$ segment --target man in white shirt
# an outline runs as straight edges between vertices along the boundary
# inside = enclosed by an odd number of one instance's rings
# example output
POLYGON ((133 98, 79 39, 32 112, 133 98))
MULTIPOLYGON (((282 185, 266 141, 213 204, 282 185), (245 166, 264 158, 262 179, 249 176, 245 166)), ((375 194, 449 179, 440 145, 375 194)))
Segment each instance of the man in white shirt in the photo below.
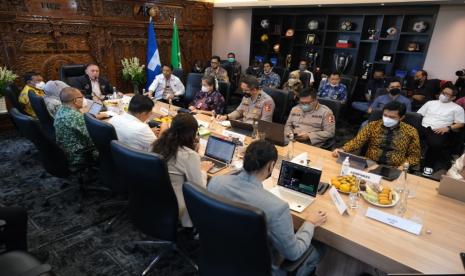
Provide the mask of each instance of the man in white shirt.
POLYGON ((154 104, 152 100, 146 96, 140 95, 135 95, 129 103, 128 112, 114 117, 109 120, 109 123, 113 125, 116 131, 118 138, 118 140, 135 149, 146 151, 150 151, 153 143, 161 132, 167 128, 164 124, 159 128, 150 128, 146 121, 150 118, 154 104))
POLYGON ((172 100, 181 96, 185 93, 185 88, 180 79, 172 74, 173 68, 171 65, 164 65, 162 68, 162 74, 158 75, 149 87, 149 93, 152 94, 154 92, 154 98, 157 100, 172 100))
POLYGON ((452 131, 458 132, 457 131, 464 127, 465 119, 464 109, 460 106, 454 103, 457 93, 456 87, 451 86, 445 86, 442 90, 438 100, 427 101, 418 111, 423 117, 422 124, 422 128, 419 130, 427 145, 427 149, 424 167, 438 169, 448 168, 450 159, 450 149, 447 148, 447 143, 451 138, 452 131), (446 149, 446 153, 442 152, 446 149), (437 163, 436 167, 433 166, 437 163))
POLYGON ((313 86, 314 81, 315 82, 313 73, 312 72, 308 70, 308 63, 306 59, 302 59, 299 63, 299 69, 291 72, 293 73, 295 72, 300 74, 300 75, 304 74, 308 74, 309 76, 308 83, 304 84, 305 86, 303 87, 309 86, 313 86))

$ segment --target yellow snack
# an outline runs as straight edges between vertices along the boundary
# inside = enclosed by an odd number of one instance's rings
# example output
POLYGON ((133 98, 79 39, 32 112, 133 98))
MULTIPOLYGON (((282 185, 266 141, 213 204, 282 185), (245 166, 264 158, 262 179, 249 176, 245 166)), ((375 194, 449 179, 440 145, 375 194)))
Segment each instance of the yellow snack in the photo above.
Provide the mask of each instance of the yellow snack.
POLYGON ((346 184, 341 184, 339 188, 340 191, 345 192, 346 192, 346 193, 350 191, 350 185, 346 184))
POLYGON ((333 180, 331 184, 338 189, 340 188, 341 183, 337 180, 334 181, 333 180))
POLYGON ((358 188, 355 186, 351 186, 351 192, 354 193, 358 192, 358 188))
POLYGON ((391 203, 391 201, 387 200, 382 199, 384 200, 379 200, 379 204, 386 205, 392 204, 391 203))

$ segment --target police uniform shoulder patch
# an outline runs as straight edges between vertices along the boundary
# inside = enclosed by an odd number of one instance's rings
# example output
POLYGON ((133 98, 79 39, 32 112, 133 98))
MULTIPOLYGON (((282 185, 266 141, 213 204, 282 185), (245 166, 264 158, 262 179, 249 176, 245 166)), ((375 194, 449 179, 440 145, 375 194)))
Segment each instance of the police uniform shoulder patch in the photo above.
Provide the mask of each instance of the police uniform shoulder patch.
POLYGON ((271 108, 272 104, 268 102, 269 103, 265 103, 264 106, 265 113, 266 112, 271 112, 271 108))
POLYGON ((335 116, 333 114, 329 114, 328 113, 327 118, 328 123, 335 123, 336 119, 335 121, 335 116))

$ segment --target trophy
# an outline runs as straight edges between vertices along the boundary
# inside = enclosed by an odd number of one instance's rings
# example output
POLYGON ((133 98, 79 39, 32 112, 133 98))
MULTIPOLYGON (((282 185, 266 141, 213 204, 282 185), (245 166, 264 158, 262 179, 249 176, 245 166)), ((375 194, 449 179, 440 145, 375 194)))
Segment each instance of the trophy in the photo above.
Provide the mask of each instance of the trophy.
POLYGON ((292 55, 291 54, 287 54, 285 62, 286 68, 287 69, 289 70, 291 66, 292 59, 292 55))
POLYGON ((341 73, 344 73, 348 66, 352 57, 352 56, 345 53, 335 53, 334 56, 334 61, 336 70, 341 73))
POLYGON ((364 70, 364 72, 362 76, 361 75, 361 79, 366 80, 367 80, 369 75, 370 75, 371 69, 373 65, 374 64, 369 62, 365 60, 364 60, 362 65, 364 70))
POLYGON ((369 35, 368 39, 371 40, 375 40, 376 38, 376 34, 378 33, 376 29, 374 28, 369 28, 367 31, 369 35))
POLYGON ((309 68, 313 69, 316 64, 319 54, 313 49, 312 49, 308 52, 307 53, 307 57, 309 68))

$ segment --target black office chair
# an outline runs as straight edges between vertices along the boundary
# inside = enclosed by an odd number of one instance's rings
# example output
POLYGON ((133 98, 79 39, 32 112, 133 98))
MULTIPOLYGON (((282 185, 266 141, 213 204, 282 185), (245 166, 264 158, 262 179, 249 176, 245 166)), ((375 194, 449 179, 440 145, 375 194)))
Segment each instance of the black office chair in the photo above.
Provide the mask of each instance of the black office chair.
POLYGON ((179 68, 175 68, 174 70, 173 68, 173 75, 174 75, 180 79, 183 84, 184 82, 184 74, 183 70, 179 68))
POLYGON ((280 79, 280 83, 279 87, 280 87, 287 81, 289 72, 288 71, 286 68, 283 68, 278 66, 274 66, 272 69, 272 71, 279 75, 280 79))
POLYGON ((299 77, 302 83, 303 87, 304 88, 305 88, 309 87, 311 78, 311 74, 309 73, 304 72, 300 72, 299 77))
POLYGON ((332 110, 333 114, 335 117, 336 122, 338 121, 340 113, 342 107, 342 103, 340 101, 328 99, 326 98, 318 98, 318 102, 321 104, 326 106, 332 110))
POLYGON ((357 84, 358 78, 357 76, 341 75, 341 83, 345 84, 347 88, 347 98, 346 102, 349 102, 351 99, 352 95, 353 95, 357 84))
POLYGON ((197 270, 197 266, 177 246, 178 205, 176 196, 172 187, 166 163, 160 155, 136 150, 130 148, 118 141, 111 141, 111 148, 116 167, 120 173, 124 182, 129 188, 129 211, 133 224, 144 234, 157 239, 156 241, 137 241, 132 243, 139 245, 144 245, 159 244, 166 245, 166 249, 162 251, 160 255, 156 256, 146 269, 141 274, 146 275, 165 253, 171 251, 177 251, 183 257, 197 270))
POLYGON ((15 108, 19 111, 24 114, 26 114, 23 107, 19 102, 19 98, 20 92, 17 86, 13 83, 12 83, 8 85, 7 85, 4 90, 4 95, 7 103, 7 107, 14 108, 15 108))
POLYGON ((72 65, 65 65, 61 66, 60 71, 60 80, 66 83, 71 86, 74 84, 73 80, 78 77, 85 75, 86 64, 74 64, 72 65))
POLYGON ((286 115, 285 112, 286 112, 289 98, 288 91, 274 88, 270 88, 266 87, 262 89, 266 93, 271 97, 272 97, 275 104, 275 109, 273 115, 273 122, 283 124, 286 115))
MULTIPOLYGON (((229 200, 211 193, 199 186, 186 182, 183 186, 183 192, 187 208, 194 224, 199 233, 200 241, 200 275, 204 276, 229 275, 271 275, 271 257, 267 232, 265 215, 263 211, 251 206, 229 200)), ((280 268, 292 276, 313 250, 312 247, 297 260, 292 262, 285 259, 280 268)))
POLYGON ((186 87, 185 94, 183 98, 184 103, 185 107, 189 107, 188 106, 193 100, 197 92, 201 90, 203 74, 199 73, 189 73, 187 77, 186 87))
POLYGON ((55 139, 55 129, 53 123, 54 123, 54 119, 49 113, 47 108, 43 97, 38 95, 32 91, 30 90, 28 93, 29 100, 32 107, 36 115, 43 130, 48 134, 50 138, 55 139))
POLYGON ((52 271, 51 266, 47 264, 43 264, 34 257, 27 252, 19 251, 11 251, 0 255, 0 275, 17 276, 37 276, 54 275, 52 271))
POLYGON ((225 100, 225 111, 226 109, 226 108, 230 102, 231 88, 231 84, 226 82, 218 81, 218 92, 220 92, 223 96, 225 100))
MULTIPOLYGON (((100 179, 104 186, 112 191, 116 195, 126 196, 128 192, 128 188, 124 184, 119 175, 115 165, 111 151, 111 147, 110 144, 112 140, 118 140, 114 127, 110 124, 97 119, 92 115, 87 112, 84 116, 85 123, 89 134, 99 153, 99 165, 100 179)), ((100 206, 100 208, 107 207, 125 207, 122 211, 117 214, 114 218, 107 223, 104 230, 109 231, 114 224, 126 213, 127 201, 109 201, 100 206)))

